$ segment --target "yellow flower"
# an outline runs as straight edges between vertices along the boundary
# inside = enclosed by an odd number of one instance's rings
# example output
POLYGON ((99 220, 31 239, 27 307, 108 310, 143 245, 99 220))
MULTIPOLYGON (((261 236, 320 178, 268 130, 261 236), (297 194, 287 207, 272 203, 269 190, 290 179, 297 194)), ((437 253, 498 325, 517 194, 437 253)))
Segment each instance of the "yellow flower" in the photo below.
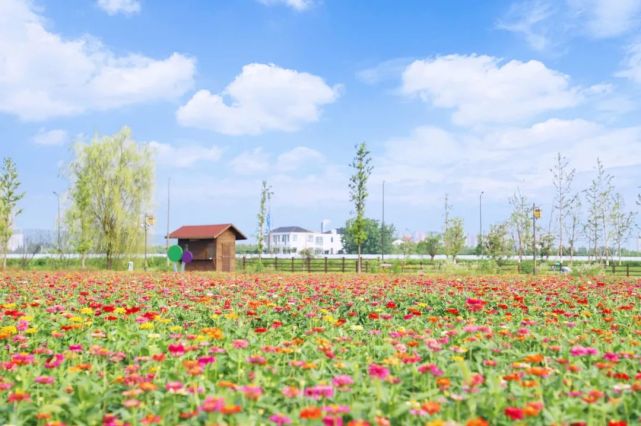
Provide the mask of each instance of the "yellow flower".
POLYGON ((15 307, 17 305, 14 303, 6 303, 8 304, 4 304, 3 307, 5 309, 10 309, 15 307))
POLYGON ((235 313, 232 312, 225 315, 226 320, 227 319, 233 320, 238 318, 238 315, 235 313))
POLYGON ((17 329, 15 326, 11 325, 7 326, 5 326, 1 328, 0 329, 0 334, 7 335, 13 335, 17 334, 17 329))
POLYGON ((148 330, 153 329, 154 326, 152 322, 147 322, 140 324, 140 329, 144 330, 148 330))
POLYGON ((126 312, 125 308, 121 307, 119 307, 114 310, 114 313, 118 314, 122 314, 126 312))
POLYGON ((178 332, 182 330, 182 327, 178 325, 174 325, 169 327, 169 331, 174 332, 178 332))
POLYGON ((359 325, 353 325, 350 327, 352 331, 361 331, 363 330, 363 326, 359 325))
POLYGON ((85 320, 81 317, 76 316, 72 317, 71 316, 70 321, 73 322, 80 323, 84 321, 85 320))
POLYGON ((34 334, 36 333, 38 329, 34 327, 30 327, 32 328, 28 328, 25 332, 28 334, 34 334))
POLYGON ((452 360, 458 362, 464 361, 464 358, 460 356, 454 356, 453 355, 452 360))
POLYGON ((19 318, 21 320, 27 321, 31 321, 33 320, 33 316, 27 315, 25 315, 19 318))
POLYGON ((149 333, 147 336, 148 338, 153 339, 157 339, 161 338, 161 335, 157 333, 149 333))
POLYGON ((93 309, 92 309, 88 307, 84 307, 86 308, 82 308, 80 311, 81 314, 89 315, 93 315, 94 313, 93 309))

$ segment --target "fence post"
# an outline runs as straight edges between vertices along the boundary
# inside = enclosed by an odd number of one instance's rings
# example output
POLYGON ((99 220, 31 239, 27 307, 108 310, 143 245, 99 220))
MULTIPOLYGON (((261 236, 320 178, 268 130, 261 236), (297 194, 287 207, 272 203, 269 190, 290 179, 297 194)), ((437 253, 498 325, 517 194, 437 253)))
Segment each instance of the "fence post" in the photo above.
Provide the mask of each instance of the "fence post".
POLYGON ((311 258, 309 257, 306 258, 307 268, 307 272, 310 273, 311 271, 311 258))
POLYGON ((626 276, 629 277, 630 275, 630 267, 629 263, 626 263, 626 276))
POLYGON ((295 270, 295 259, 293 256, 291 259, 291 272, 294 272, 295 270))
POLYGON ((326 256, 324 259, 324 272, 327 273, 328 271, 328 259, 326 256))
POLYGON ((343 257, 342 260, 342 271, 344 274, 345 270, 345 257, 343 257))
POLYGON ((612 265, 612 273, 613 275, 616 274, 616 267, 614 263, 612 265))
POLYGON ((369 262, 367 259, 365 262, 365 272, 367 273, 369 272, 368 268, 369 262))
POLYGON ((244 272, 246 269, 246 256, 243 256, 242 261, 242 266, 244 272))
POLYGON ((278 258, 276 255, 274 258, 274 269, 277 273, 278 269, 278 258))

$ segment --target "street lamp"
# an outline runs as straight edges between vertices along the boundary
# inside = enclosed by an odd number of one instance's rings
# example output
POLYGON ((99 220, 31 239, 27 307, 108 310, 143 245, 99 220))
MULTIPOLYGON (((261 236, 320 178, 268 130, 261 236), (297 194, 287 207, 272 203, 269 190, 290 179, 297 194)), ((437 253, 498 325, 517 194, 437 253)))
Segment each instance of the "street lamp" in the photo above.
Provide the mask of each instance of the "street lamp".
POLYGON ((144 218, 143 224, 144 228, 144 269, 146 272, 147 268, 147 238, 148 228, 154 225, 155 223, 155 218, 153 215, 145 213, 144 218))
POLYGON ((541 209, 537 207, 533 203, 532 210, 532 215, 533 237, 533 273, 535 276, 536 272, 536 220, 540 219, 541 215, 541 209))
POLYGON ((483 256, 483 234, 482 213, 482 198, 484 194, 484 191, 481 191, 479 197, 479 246, 481 259, 483 256))

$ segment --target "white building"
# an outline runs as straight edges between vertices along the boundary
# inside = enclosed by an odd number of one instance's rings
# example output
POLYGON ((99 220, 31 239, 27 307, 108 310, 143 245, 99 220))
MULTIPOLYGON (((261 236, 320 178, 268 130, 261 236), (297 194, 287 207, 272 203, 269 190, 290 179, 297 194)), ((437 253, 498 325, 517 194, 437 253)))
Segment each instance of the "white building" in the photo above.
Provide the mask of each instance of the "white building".
POLYGON ((278 254, 298 254, 303 250, 310 249, 315 255, 326 254, 339 254, 343 249, 341 235, 335 230, 324 232, 315 232, 296 226, 278 227, 269 233, 269 243, 268 248, 271 253, 278 254))

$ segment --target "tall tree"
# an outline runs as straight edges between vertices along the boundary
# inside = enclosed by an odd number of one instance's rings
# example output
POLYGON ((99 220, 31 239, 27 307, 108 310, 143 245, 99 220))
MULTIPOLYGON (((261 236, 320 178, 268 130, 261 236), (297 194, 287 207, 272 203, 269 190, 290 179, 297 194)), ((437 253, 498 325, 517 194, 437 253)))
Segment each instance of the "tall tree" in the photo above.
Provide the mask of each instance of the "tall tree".
POLYGON ((507 258, 512 254, 512 248, 513 244, 508 235, 508 224, 506 223, 496 225, 492 225, 484 240, 484 252, 500 266, 504 263, 507 258))
POLYGON ((428 254, 433 262, 435 256, 442 250, 441 235, 437 233, 431 233, 422 241, 417 244, 417 252, 421 254, 428 254))
POLYGON ((616 193, 613 198, 612 208, 610 212, 610 219, 613 240, 616 250, 616 255, 619 260, 619 264, 621 264, 621 250, 622 246, 629 238, 633 228, 635 213, 633 212, 626 212, 624 200, 620 193, 616 193))
POLYGON ((580 234, 581 214, 581 199, 579 195, 575 193, 570 199, 569 210, 569 218, 567 222, 568 250, 569 248, 570 263, 573 264, 574 255, 577 241, 580 234))
POLYGON ((126 255, 134 253, 141 249, 143 236, 142 223, 143 214, 150 205, 153 191, 154 173, 153 152, 149 146, 136 143, 132 138, 130 129, 125 127, 112 136, 95 136, 90 143, 78 143, 75 148, 75 159, 69 164, 69 171, 72 187, 70 191, 72 204, 67 214, 67 223, 72 226, 71 235, 80 235, 82 250, 89 242, 97 252, 105 255, 107 268, 113 268, 116 262, 122 261, 126 255))
POLYGON ((515 193, 508 199, 508 201, 512 208, 512 212, 510 216, 509 222, 513 235, 513 239, 515 243, 519 262, 521 262, 528 248, 531 244, 532 235, 531 222, 531 209, 526 196, 521 193, 518 188, 515 193))
POLYGON ((257 217, 258 220, 257 239, 259 262, 262 260, 262 255, 264 251, 265 225, 267 214, 267 209, 268 203, 273 193, 271 190, 271 186, 268 185, 266 181, 262 181, 261 194, 260 200, 259 211, 257 217))
POLYGON ((554 165, 550 170, 552 174, 555 192, 553 208, 557 212, 558 220, 558 255, 563 262, 563 233, 568 212, 572 199, 571 191, 575 173, 575 169, 569 169, 569 162, 566 157, 562 156, 561 153, 557 153, 556 159, 554 165))
POLYGON ((612 203, 612 194, 613 188, 611 175, 607 173, 600 159, 597 159, 596 174, 588 188, 584 192, 585 199, 587 207, 587 219, 585 225, 585 233, 588 240, 591 244, 592 252, 595 260, 600 260, 604 255, 607 262, 609 239, 610 235, 609 228, 609 213, 612 203), (599 241, 603 241, 604 252, 599 251, 599 241))
MULTIPOLYGON (((386 223, 382 229, 380 222, 374 219, 369 218, 365 218, 364 221, 367 237, 362 243, 361 250, 362 254, 381 254, 381 239, 384 243, 385 253, 392 253, 394 237, 396 231, 394 225, 390 223, 386 223), (381 238, 381 232, 385 232, 383 238, 381 238)), ((351 233, 347 232, 342 232, 341 236, 343 245, 343 250, 349 254, 356 254, 358 251, 358 247, 351 233)), ((352 228, 353 218, 348 220, 343 231, 352 228)))
POLYGON ((81 260, 81 266, 84 270, 87 255, 94 247, 94 242, 97 236, 93 222, 94 218, 91 207, 91 198, 92 198, 90 182, 87 181, 89 177, 87 173, 76 175, 75 185, 70 189, 71 207, 67 210, 65 218, 70 241, 76 253, 80 254, 81 260))
POLYGON ((15 164, 11 158, 7 157, 3 160, 2 168, 0 171, 0 248, 2 251, 2 267, 6 269, 8 246, 9 241, 13 233, 13 220, 23 211, 17 207, 17 203, 24 197, 24 192, 19 192, 20 182, 15 164))
POLYGON ((459 217, 454 217, 449 220, 448 226, 443 238, 444 240, 444 246, 445 254, 450 257, 456 262, 456 256, 460 253, 464 246, 465 242, 465 236, 463 223, 463 219, 459 217))
POLYGON ((354 206, 354 212, 355 216, 350 227, 346 230, 352 237, 357 247, 358 260, 357 263, 357 272, 361 273, 362 267, 362 245, 367 238, 367 233, 365 223, 365 204, 368 196, 367 183, 372 170, 370 153, 365 143, 356 146, 356 154, 350 166, 354 170, 354 174, 350 178, 349 186, 350 194, 350 200, 354 206))

